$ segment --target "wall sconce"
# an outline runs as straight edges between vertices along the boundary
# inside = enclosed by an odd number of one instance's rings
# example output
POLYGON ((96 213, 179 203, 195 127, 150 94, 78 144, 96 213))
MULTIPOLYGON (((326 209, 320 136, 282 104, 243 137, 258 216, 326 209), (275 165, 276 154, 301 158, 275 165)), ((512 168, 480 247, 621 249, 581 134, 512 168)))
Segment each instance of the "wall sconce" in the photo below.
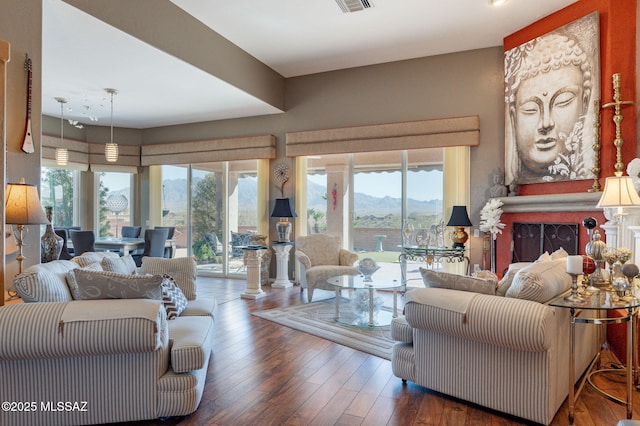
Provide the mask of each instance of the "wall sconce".
POLYGON ((453 206, 452 213, 447 226, 453 226, 457 228, 451 235, 451 238, 453 242, 453 248, 464 249, 464 244, 468 239, 468 235, 464 228, 472 225, 468 216, 466 206, 453 206))
POLYGON ((289 242, 289 240, 291 225, 287 218, 296 217, 297 216, 292 206, 289 198, 278 198, 272 212, 271 217, 279 217, 280 219, 276 225, 276 229, 278 233, 278 242, 289 242))

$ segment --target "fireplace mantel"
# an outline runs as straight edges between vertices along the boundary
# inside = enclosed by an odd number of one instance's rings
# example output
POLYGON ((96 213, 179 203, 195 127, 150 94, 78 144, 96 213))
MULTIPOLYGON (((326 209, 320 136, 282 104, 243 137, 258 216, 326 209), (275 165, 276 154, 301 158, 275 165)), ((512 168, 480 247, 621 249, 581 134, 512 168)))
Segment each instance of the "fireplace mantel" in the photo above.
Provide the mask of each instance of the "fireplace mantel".
POLYGON ((535 212, 574 212, 599 210, 596 206, 602 194, 601 192, 585 192, 581 193, 550 194, 542 195, 534 195, 507 197, 498 198, 503 202, 502 210, 506 213, 535 212))

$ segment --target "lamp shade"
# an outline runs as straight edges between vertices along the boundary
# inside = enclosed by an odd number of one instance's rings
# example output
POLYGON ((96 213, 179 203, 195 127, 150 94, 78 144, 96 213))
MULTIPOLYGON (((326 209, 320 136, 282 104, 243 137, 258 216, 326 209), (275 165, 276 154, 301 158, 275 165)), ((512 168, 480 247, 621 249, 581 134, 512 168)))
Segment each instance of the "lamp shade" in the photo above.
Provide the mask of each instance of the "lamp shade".
POLYGON ((452 213, 450 218, 446 226, 456 226, 463 227, 472 226, 467 211, 466 206, 453 206, 452 213))
POLYGON ((606 178, 605 185, 602 195, 596 207, 599 208, 626 207, 640 206, 640 197, 635 189, 632 178, 628 176, 613 176, 606 178))
POLYGON ((20 183, 8 183, 6 191, 5 214, 5 223, 10 224, 24 225, 41 224, 47 224, 49 222, 43 209, 40 202, 36 186, 25 184, 22 178, 20 183))
POLYGON ((291 204, 291 200, 288 198, 277 198, 274 208, 271 214, 271 217, 297 217, 297 216, 291 204))

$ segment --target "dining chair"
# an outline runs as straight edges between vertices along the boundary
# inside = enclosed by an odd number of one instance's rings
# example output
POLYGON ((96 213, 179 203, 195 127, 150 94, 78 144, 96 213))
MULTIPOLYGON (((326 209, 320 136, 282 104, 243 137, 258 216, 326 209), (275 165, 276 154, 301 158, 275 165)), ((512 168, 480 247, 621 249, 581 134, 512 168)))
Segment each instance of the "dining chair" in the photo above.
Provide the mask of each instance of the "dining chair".
POLYGON ((139 238, 141 233, 142 227, 140 226, 122 226, 121 229, 121 236, 124 238, 139 238))
POLYGON ((69 230, 69 238, 71 239, 74 249, 74 255, 79 256, 85 252, 94 252, 95 250, 94 243, 95 245, 95 233, 91 230, 82 231, 74 230, 69 230))
POLYGON ((168 231, 165 229, 146 229, 144 236, 145 243, 143 252, 140 254, 131 255, 139 268, 142 264, 142 257, 164 257, 166 240, 167 240, 168 231))
POLYGON ((59 258, 61 260, 68 260, 72 259, 73 256, 71 255, 69 251, 67 241, 68 243, 68 234, 66 229, 54 229, 54 232, 63 239, 63 244, 61 252, 59 258))
MULTIPOLYGON (((175 232, 175 227, 173 227, 155 226, 154 229, 166 229, 168 232, 167 239, 171 240, 174 236, 175 232)), ((173 244, 169 247, 165 247, 164 252, 164 257, 167 258, 172 258, 174 254, 174 246, 173 244)))

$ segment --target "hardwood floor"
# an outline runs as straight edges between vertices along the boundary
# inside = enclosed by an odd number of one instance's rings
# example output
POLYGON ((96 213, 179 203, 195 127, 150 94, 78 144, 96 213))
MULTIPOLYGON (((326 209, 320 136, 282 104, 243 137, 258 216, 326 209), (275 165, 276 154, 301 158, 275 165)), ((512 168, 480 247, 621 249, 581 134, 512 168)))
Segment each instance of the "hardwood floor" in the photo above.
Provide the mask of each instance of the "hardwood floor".
MULTIPOLYGON (((391 362, 252 316, 251 312, 306 302, 306 293, 301 295, 299 286, 284 290, 266 287, 267 297, 256 301, 236 298, 246 285, 243 280, 199 279, 199 293, 216 295, 220 302, 217 315, 215 344, 209 367, 206 386, 200 407, 190 416, 159 421, 136 422, 136 425, 442 425, 526 425, 525 421, 442 395, 411 383, 405 384, 391 373, 391 362)), ((618 420, 626 417, 625 408, 600 396, 590 386, 585 386, 576 408, 576 425, 615 425, 618 420)), ((601 385, 623 397, 625 386, 614 377, 598 380, 601 385)), ((551 425, 568 425, 567 413, 568 405, 566 400, 551 425)), ((636 404, 633 418, 640 419, 640 404, 636 404)))

